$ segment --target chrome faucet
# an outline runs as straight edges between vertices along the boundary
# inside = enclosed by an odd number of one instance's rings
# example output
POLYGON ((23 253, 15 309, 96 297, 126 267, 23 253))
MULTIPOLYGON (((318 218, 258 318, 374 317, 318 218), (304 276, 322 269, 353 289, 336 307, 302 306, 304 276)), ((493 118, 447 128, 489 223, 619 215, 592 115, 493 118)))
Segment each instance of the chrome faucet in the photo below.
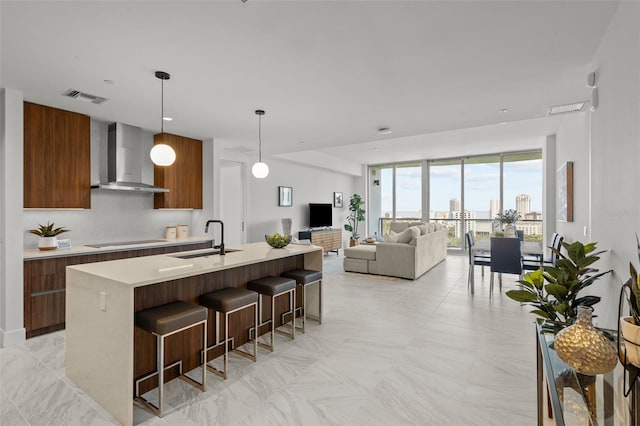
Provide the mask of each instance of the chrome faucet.
POLYGON ((209 220, 206 222, 205 229, 205 233, 209 232, 208 231, 209 225, 211 223, 219 223, 221 228, 221 244, 213 247, 215 249, 220 249, 220 255, 225 255, 224 236, 224 225, 222 221, 220 220, 209 220))

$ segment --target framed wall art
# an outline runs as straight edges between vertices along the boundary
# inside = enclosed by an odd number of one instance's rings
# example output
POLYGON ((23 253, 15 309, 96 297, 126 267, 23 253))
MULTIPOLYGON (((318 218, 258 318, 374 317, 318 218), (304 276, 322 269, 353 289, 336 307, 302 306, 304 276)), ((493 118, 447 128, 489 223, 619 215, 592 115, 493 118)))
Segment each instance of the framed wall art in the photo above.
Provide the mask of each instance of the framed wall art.
POLYGON ((279 206, 290 207, 292 206, 292 187, 280 186, 279 187, 279 206))
POLYGON ((334 201, 333 206, 335 207, 342 208, 343 206, 343 193, 341 192, 334 192, 334 201))
POLYGON ((557 220, 565 222, 573 222, 573 162, 566 162, 557 170, 557 203, 556 207, 557 211, 557 220))

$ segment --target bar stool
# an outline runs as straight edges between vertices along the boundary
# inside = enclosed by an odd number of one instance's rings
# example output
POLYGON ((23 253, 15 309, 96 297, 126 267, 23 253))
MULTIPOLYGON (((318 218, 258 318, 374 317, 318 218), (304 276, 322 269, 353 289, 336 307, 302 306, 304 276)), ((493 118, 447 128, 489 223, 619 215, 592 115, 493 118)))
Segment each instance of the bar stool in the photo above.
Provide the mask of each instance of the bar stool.
POLYGON ((206 371, 204 361, 202 365, 202 372, 201 383, 183 374, 182 367, 182 359, 168 366, 164 366, 164 346, 165 338, 177 333, 199 325, 203 325, 203 348, 207 347, 207 308, 179 301, 137 312, 135 316, 135 325, 153 334, 156 338, 157 346, 156 351, 157 371, 135 381, 135 401, 161 418, 164 412, 163 405, 164 370, 179 366, 179 378, 191 384, 204 392, 206 384, 206 371), (141 382, 157 375, 158 377, 158 402, 157 406, 140 395, 139 386, 141 382))
MULTIPOLYGON (((258 326, 261 326, 271 323, 270 345, 258 341, 259 345, 273 352, 274 348, 274 333, 278 332, 295 340, 295 295, 296 283, 294 280, 275 276, 270 276, 247 282, 247 288, 256 292, 263 296, 269 296, 271 299, 271 318, 258 326), (275 299, 279 296, 285 295, 289 294, 289 311, 282 313, 281 318, 282 325, 288 325, 291 329, 291 333, 286 333, 276 329, 274 316, 275 308, 275 299), (285 315, 292 314, 291 324, 285 324, 285 315)), ((261 296, 259 305, 260 313, 260 319, 262 322, 262 298, 261 296)))
MULTIPOLYGON (((257 329, 258 325, 258 293, 241 288, 230 288, 232 287, 201 295, 198 303, 211 309, 215 312, 215 344, 205 349, 205 363, 209 371, 218 376, 226 380, 227 376, 227 368, 229 343, 231 341, 232 351, 255 362, 257 361, 257 335, 253 340, 253 354, 243 350, 235 348, 233 337, 229 338, 229 317, 232 313, 254 306, 254 328, 257 329), (207 357, 208 351, 221 345, 224 345, 223 369, 219 370, 212 366, 207 361, 207 357), (224 340, 220 341, 220 335, 219 318, 221 313, 225 315, 224 327, 225 331, 224 340)), ((251 340, 251 328, 249 331, 249 340, 251 340)))
POLYGON ((318 317, 309 317, 321 324, 322 322, 322 272, 313 270, 301 269, 283 272, 280 276, 287 278, 294 279, 302 291, 302 306, 297 308, 295 312, 302 311, 302 327, 297 327, 305 333, 307 313, 306 287, 312 284, 317 284, 318 288, 318 317))

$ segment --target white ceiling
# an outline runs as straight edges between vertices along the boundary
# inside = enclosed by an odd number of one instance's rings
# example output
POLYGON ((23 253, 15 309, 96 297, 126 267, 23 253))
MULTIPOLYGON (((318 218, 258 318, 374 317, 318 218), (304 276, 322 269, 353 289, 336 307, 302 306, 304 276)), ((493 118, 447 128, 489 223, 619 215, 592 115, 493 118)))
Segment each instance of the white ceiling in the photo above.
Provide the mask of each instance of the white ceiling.
POLYGON ((164 70, 173 76, 165 84, 165 113, 175 120, 165 124, 165 131, 193 137, 222 139, 228 149, 257 149, 257 119, 254 109, 266 109, 262 124, 264 156, 275 155, 297 161, 322 156, 326 162, 376 163, 459 154, 442 150, 447 130, 481 128, 479 135, 465 130, 453 133, 467 140, 457 149, 472 154, 482 139, 497 141, 508 137, 525 141, 552 132, 557 120, 543 119, 548 106, 590 99, 585 77, 591 69, 590 61, 619 3, 608 1, 299 1, 238 0, 213 2, 161 1, 44 2, 0 1, 1 34, 0 86, 23 90, 25 100, 84 113, 101 120, 126 122, 156 132, 160 131, 160 81, 153 76, 155 70, 164 70), (60 96, 69 87, 110 99, 98 106, 60 96), (378 127, 391 127, 392 135, 377 135, 378 127), (500 108, 509 108, 506 114, 497 113, 500 108))

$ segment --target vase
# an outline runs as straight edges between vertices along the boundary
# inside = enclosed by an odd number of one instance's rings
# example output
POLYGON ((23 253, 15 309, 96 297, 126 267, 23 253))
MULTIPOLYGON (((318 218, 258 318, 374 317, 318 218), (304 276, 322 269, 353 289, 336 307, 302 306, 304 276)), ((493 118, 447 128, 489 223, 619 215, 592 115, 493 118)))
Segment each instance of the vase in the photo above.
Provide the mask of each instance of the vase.
POLYGON ((515 238, 516 236, 516 230, 515 225, 511 223, 508 223, 504 225, 504 229, 505 237, 511 238, 515 238))
POLYGON ((554 339, 554 348, 559 358, 572 368, 578 373, 586 375, 595 375, 607 373, 616 366, 618 359, 617 353, 612 343, 593 326, 592 321, 593 308, 579 305, 576 323, 560 331, 554 339))
POLYGON ((38 246, 39 250, 43 251, 48 250, 53 250, 57 249, 57 237, 53 236, 54 237, 40 237, 38 241, 38 246))
POLYGON ((356 239, 350 239, 350 243, 349 246, 352 247, 359 245, 359 241, 356 239))
POLYGON ((620 317, 620 327, 621 333, 624 339, 624 351, 621 352, 621 360, 624 362, 623 358, 626 354, 626 364, 630 363, 640 368, 640 326, 636 325, 632 316, 620 317))

